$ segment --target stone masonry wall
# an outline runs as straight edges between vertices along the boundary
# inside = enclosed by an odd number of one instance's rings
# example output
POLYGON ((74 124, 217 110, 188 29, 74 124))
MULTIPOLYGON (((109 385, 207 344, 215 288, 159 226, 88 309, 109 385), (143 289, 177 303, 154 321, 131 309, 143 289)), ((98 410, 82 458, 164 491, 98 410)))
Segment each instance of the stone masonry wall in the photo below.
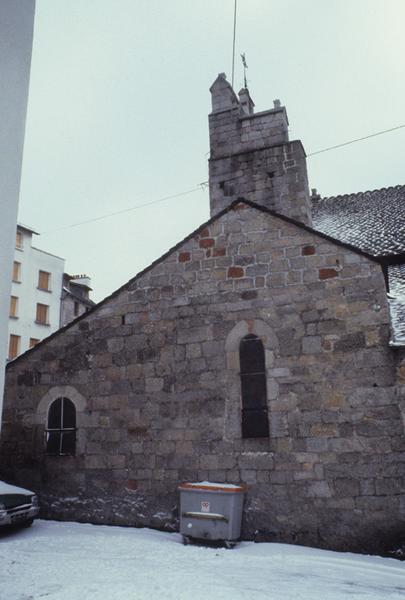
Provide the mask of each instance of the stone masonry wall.
POLYGON ((39 491, 45 517, 173 529, 178 525, 178 482, 204 480, 249 484, 243 519, 243 537, 306 544, 338 549, 378 550, 403 525, 403 483, 405 458, 403 429, 396 377, 402 366, 388 346, 389 322, 383 277, 379 264, 300 227, 241 203, 209 224, 82 319, 8 365, 1 452, 1 476, 39 491), (241 439, 238 342, 248 331, 260 336, 265 346, 270 437, 259 439, 241 439), (45 455, 44 434, 48 404, 60 395, 70 397, 77 408, 77 454, 74 458, 45 455))

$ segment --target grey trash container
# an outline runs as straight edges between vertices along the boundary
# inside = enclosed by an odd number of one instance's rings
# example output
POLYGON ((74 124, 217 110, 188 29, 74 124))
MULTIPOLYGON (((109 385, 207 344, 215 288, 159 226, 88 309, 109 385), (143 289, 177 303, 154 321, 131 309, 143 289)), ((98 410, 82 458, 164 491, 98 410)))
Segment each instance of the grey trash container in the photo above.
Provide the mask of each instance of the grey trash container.
POLYGON ((186 544, 189 538, 216 541, 224 541, 227 546, 232 546, 240 536, 242 513, 244 497, 247 488, 244 484, 240 485, 204 482, 196 483, 183 483, 179 485, 180 497, 180 532, 183 536, 183 540, 186 544))

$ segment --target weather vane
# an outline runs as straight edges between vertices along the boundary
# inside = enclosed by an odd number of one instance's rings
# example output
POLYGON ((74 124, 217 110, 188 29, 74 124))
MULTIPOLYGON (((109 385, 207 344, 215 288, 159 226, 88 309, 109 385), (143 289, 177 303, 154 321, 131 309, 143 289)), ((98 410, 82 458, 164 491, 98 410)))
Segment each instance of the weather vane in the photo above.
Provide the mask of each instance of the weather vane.
POLYGON ((246 71, 248 67, 246 60, 245 53, 240 54, 242 62, 244 69, 244 88, 246 89, 248 88, 247 84, 246 71))

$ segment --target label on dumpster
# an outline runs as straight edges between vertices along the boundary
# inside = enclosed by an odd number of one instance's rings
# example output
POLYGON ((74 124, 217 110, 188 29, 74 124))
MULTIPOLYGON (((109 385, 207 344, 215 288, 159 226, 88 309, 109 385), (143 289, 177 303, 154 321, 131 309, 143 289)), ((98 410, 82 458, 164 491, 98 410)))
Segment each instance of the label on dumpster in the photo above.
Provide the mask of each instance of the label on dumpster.
POLYGON ((206 501, 202 501, 201 504, 201 512, 208 513, 210 512, 210 502, 206 501))

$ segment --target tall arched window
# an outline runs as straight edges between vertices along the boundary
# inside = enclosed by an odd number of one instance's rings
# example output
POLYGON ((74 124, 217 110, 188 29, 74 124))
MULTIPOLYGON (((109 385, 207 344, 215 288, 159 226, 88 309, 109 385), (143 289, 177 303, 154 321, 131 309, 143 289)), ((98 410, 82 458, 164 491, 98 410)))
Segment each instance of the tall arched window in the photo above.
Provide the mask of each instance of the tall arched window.
POLYGON ((265 355, 263 343, 257 336, 250 334, 242 338, 239 348, 242 403, 242 437, 246 438, 269 437, 269 431, 267 405, 266 376, 265 367, 265 355))
POLYGON ((46 434, 46 446, 47 454, 56 455, 75 455, 76 437, 76 411, 75 406, 71 400, 65 397, 59 397, 50 404, 48 412, 46 434))

